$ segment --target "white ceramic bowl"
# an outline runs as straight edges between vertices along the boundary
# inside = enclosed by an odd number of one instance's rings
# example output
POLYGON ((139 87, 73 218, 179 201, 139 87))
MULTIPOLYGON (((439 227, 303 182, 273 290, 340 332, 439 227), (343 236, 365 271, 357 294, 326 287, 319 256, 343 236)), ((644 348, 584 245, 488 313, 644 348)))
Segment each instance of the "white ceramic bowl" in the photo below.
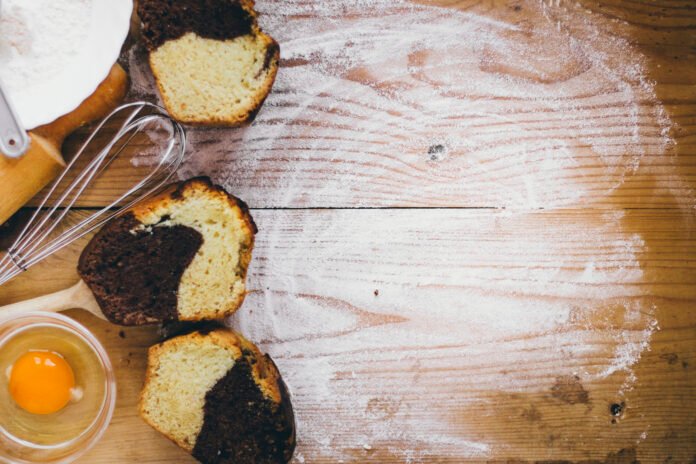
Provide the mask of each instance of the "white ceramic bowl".
POLYGON ((73 54, 60 71, 54 74, 45 76, 45 80, 38 85, 10 92, 10 98, 24 127, 30 129, 48 123, 78 107, 98 86, 105 78, 116 61, 129 30, 133 4, 133 0, 92 0, 91 14, 84 20, 89 22, 87 37, 83 42, 74 44, 73 54))

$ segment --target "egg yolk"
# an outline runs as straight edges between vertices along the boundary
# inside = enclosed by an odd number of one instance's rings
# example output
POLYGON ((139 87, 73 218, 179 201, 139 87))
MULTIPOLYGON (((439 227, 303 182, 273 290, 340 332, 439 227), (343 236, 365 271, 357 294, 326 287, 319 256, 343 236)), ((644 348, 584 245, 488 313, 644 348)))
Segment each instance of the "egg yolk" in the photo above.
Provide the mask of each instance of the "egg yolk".
POLYGON ((75 385, 75 380, 73 370, 63 357, 54 352, 42 351, 29 351, 17 359, 11 370, 9 382, 10 395, 19 406, 30 413, 37 414, 50 414, 60 410, 71 400, 71 391, 75 385))

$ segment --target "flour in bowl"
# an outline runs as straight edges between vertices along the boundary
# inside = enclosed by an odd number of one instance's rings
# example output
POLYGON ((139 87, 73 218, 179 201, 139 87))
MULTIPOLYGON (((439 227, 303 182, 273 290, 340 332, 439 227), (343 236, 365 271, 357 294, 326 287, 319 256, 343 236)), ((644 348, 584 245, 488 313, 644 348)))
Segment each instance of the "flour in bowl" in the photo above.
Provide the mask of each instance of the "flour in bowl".
POLYGON ((2 0, 0 15, 0 79, 10 96, 18 95, 40 86, 63 70, 68 63, 76 58, 89 32, 93 0, 2 0))

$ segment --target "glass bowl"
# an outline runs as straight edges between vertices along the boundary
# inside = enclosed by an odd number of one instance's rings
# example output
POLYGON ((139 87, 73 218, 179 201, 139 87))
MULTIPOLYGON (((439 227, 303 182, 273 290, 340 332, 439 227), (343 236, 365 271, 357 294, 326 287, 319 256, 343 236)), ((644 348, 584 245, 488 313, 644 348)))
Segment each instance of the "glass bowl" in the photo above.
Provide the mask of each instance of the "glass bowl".
POLYGON ((72 462, 92 447, 102 436, 108 426, 114 410, 116 398, 116 383, 113 368, 106 352, 101 344, 85 327, 68 317, 59 314, 44 312, 32 312, 19 316, 4 317, 0 311, 0 463, 24 464, 43 463, 60 464, 72 462), (59 352, 74 369, 76 385, 82 392, 82 398, 57 412, 45 415, 30 414, 19 407, 10 396, 8 386, 8 376, 12 365, 18 357, 30 350, 45 350, 59 352))

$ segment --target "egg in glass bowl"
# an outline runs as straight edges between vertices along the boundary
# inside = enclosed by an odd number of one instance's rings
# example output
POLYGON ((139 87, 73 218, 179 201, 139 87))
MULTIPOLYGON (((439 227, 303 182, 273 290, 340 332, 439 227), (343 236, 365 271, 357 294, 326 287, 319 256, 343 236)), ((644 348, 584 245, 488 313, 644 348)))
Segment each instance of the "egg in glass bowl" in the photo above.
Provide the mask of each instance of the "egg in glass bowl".
POLYGON ((113 413, 116 397, 116 383, 111 363, 102 345, 84 326, 63 315, 51 313, 36 312, 4 319, 0 312, 0 463, 70 463, 95 444, 105 431, 113 413))

